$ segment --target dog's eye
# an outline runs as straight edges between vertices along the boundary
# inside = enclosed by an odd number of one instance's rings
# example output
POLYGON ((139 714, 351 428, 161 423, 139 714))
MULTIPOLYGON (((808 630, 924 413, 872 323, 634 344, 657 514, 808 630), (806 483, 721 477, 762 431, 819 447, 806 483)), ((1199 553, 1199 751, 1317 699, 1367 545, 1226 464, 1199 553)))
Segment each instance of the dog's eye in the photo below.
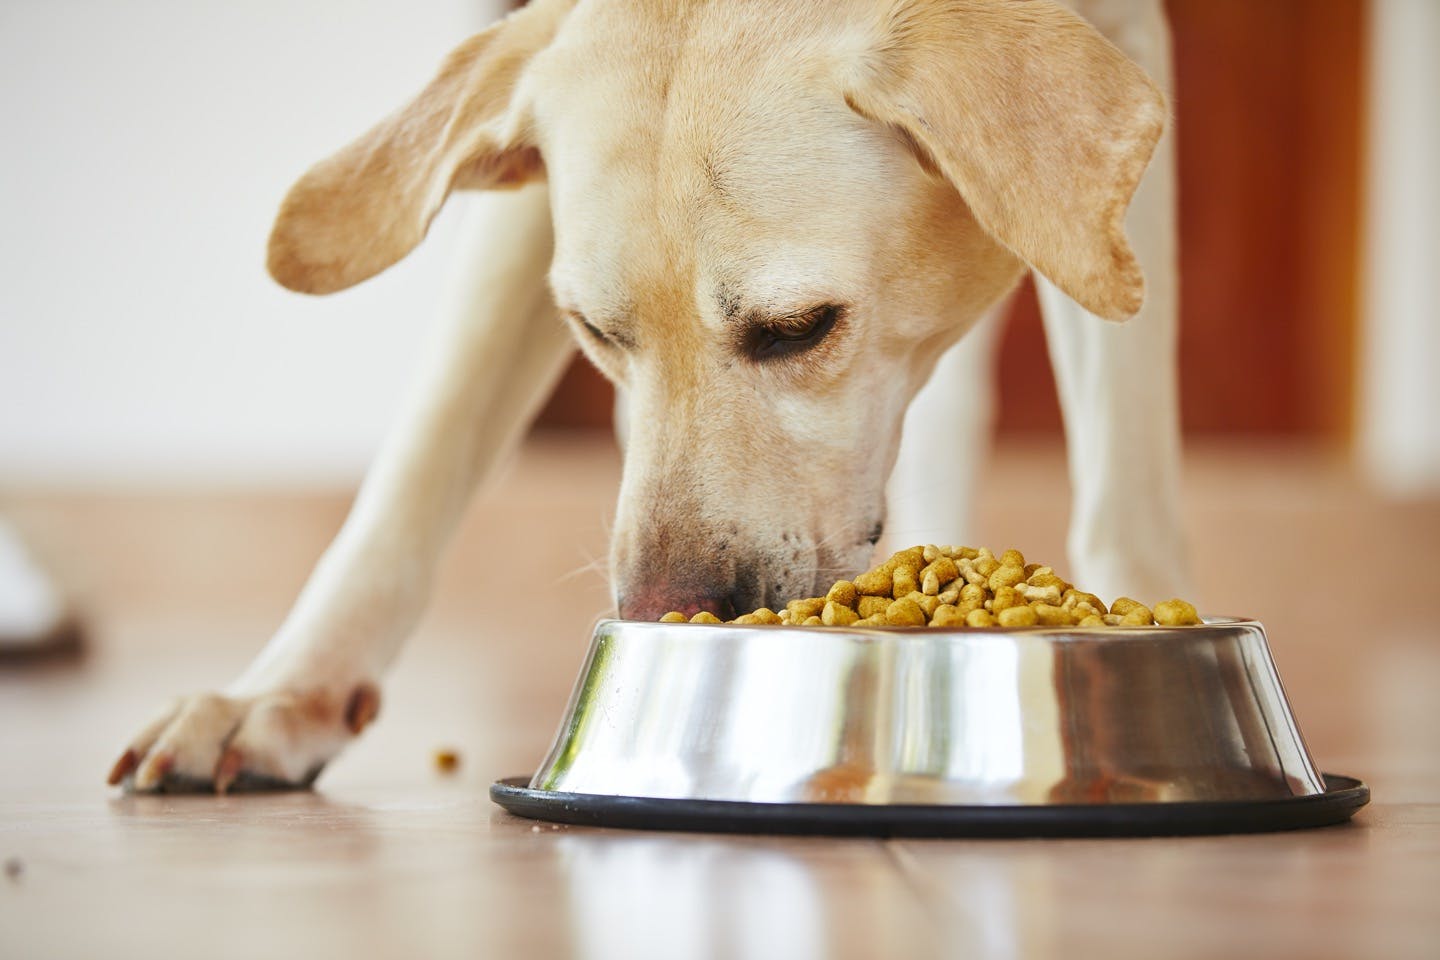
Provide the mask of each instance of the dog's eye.
POLYGON ((576 311, 568 310, 565 312, 569 319, 588 333, 596 341, 607 346, 614 346, 614 342, 608 335, 593 324, 583 315, 576 311))
POLYGON ((839 305, 827 304, 799 314, 754 325, 746 334, 745 352, 754 360, 770 360, 794 355, 814 348, 835 326, 844 311, 839 305))

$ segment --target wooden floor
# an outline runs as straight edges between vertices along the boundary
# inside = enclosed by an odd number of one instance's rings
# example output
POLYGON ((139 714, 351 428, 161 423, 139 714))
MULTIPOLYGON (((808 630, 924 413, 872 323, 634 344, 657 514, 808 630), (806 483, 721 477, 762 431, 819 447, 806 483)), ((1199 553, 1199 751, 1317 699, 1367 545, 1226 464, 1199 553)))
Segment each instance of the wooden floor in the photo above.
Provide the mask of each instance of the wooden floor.
MULTIPOLYGON (((433 612, 395 669, 380 722, 324 775, 314 793, 248 798, 135 798, 105 789, 101 777, 132 729, 166 696, 219 685, 238 670, 277 621, 346 508, 343 496, 13 494, 0 502, 73 586, 91 622, 87 655, 67 662, 0 666, 0 853, 13 876, 0 876, 0 957, 554 957, 619 958, 822 957, 1440 957, 1440 504, 1381 505, 1326 456, 1233 448, 1195 452, 1189 473, 1190 519, 1203 609, 1262 617, 1308 742, 1323 768, 1368 779, 1376 799, 1350 826, 1291 834, 1166 840, 897 842, 631 833, 534 825, 505 815, 485 795, 491 779, 530 771, 545 750, 606 593, 598 567, 619 468, 607 444, 531 444, 518 464, 475 504, 446 569, 433 612), (435 772, 431 752, 448 745, 463 756, 456 776, 435 772)), ((1011 448, 1000 455, 985 495, 982 533, 995 548, 1016 545, 1033 557, 1060 558, 1065 508, 1063 462, 1052 452, 1011 448)))

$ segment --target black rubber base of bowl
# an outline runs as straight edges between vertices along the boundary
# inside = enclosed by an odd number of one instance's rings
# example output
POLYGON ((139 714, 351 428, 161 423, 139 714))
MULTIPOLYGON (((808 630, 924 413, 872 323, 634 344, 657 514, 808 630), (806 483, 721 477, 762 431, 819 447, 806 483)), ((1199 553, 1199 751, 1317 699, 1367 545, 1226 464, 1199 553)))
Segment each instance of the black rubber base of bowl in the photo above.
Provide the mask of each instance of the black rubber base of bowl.
POLYGON ((529 789, 526 777, 505 778, 490 786, 491 799, 513 814, 526 818, 579 825, 652 830, 899 837, 1127 837, 1243 833, 1312 828, 1345 822, 1370 800, 1369 787, 1355 778, 1325 774, 1325 794, 1264 801, 1174 802, 1039 806, 893 805, 746 802, 651 798, 569 793, 529 789))

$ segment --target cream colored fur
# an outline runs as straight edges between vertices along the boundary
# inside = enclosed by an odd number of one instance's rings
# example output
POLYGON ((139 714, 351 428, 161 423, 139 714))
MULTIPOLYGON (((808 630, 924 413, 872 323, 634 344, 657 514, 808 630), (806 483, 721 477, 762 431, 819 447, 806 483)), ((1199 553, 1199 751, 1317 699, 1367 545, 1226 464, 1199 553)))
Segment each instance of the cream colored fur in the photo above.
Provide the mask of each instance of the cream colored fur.
POLYGON ((520 432, 572 349, 543 285, 587 353, 628 395, 627 450, 612 563, 621 614, 652 617, 668 607, 749 607, 816 590, 866 562, 884 516, 884 494, 906 409, 940 358, 1031 266, 1095 316, 1123 320, 1142 304, 1142 274, 1122 230, 1125 211, 1165 124, 1163 98, 1144 72, 1083 20, 1048 0, 777 0, 773 3, 538 0, 457 49, 424 92, 373 130, 305 175, 285 199, 269 245, 271 273, 292 289, 323 294, 366 279, 412 250, 453 188, 535 186, 490 195, 477 214, 471 271, 453 301, 454 325, 409 413, 367 480, 353 513, 280 631, 248 672, 225 692, 175 703, 132 743, 115 772, 141 790, 190 781, 225 788, 236 778, 305 783, 373 714, 376 683, 423 607, 437 556, 471 488, 520 432), (772 330, 795 331, 820 317, 833 318, 832 329, 804 351, 758 359, 750 347, 772 330))

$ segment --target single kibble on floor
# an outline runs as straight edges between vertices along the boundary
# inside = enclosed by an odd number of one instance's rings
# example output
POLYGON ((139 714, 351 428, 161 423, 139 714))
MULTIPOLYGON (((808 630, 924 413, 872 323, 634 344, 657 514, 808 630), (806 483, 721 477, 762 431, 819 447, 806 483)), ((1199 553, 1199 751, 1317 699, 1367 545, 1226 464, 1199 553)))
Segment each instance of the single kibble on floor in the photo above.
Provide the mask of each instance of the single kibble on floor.
POLYGON ((11 880, 18 880, 24 872, 24 863, 18 856, 11 856, 6 859, 4 863, 4 872, 6 877, 11 880))
MULTIPOLYGON (((836 580, 823 597, 794 598, 777 611, 764 607, 727 621, 739 625, 783 625, 793 627, 932 627, 954 629, 999 627, 1104 628, 1151 626, 1181 627, 1204 624, 1193 605, 1179 598, 1158 602, 1153 609, 1131 598, 1122 596, 1107 606, 1099 596, 1076 587, 1043 563, 1028 562, 1021 552, 1012 548, 997 556, 987 548, 930 544, 899 551, 878 565, 847 580, 836 580)), ((687 619, 689 623, 718 624, 723 620, 705 610, 687 619)), ((662 622, 687 622, 685 614, 671 611, 660 618, 662 622)))
POLYGON ((436 749, 433 755, 434 766, 440 773, 448 775, 456 772, 460 764, 460 754, 455 750, 446 748, 436 749))

